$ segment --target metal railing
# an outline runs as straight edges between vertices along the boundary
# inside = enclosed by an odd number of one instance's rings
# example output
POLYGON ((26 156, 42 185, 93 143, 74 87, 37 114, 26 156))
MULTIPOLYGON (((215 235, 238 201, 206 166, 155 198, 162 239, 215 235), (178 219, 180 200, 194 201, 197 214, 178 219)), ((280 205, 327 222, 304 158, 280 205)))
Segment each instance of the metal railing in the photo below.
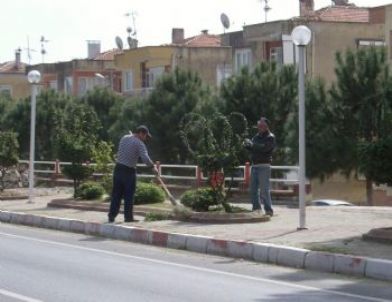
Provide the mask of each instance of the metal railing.
MULTIPOLYGON (((200 167, 196 165, 185 165, 163 164, 156 162, 156 166, 160 174, 162 179, 170 181, 179 181, 182 183, 186 183, 190 186, 200 187, 208 181, 208 177, 202 173, 202 171, 200 167)), ((61 162, 57 160, 55 161, 35 161, 34 164, 36 168, 34 170, 36 174, 46 175, 53 179, 59 179, 63 177, 61 172, 63 167, 72 163, 70 162, 61 162)), ((239 166, 233 177, 229 176, 225 176, 225 182, 233 182, 238 185, 232 189, 243 191, 248 189, 250 184, 250 179, 251 167, 248 161, 245 165, 239 166)), ((298 166, 271 166, 272 173, 278 171, 280 175, 284 175, 286 177, 274 177, 270 179, 271 184, 288 186, 292 187, 298 184, 298 176, 294 179, 287 178, 287 172, 293 171, 297 174, 298 170, 298 166)), ((138 176, 144 178, 153 178, 155 177, 153 173, 148 173, 149 171, 144 164, 138 164, 138 176)), ((28 166, 29 160, 19 160, 19 164, 28 166)), ((102 173, 95 173, 92 175, 97 177, 102 176, 102 173)), ((95 166, 95 163, 85 163, 85 165, 91 166, 95 166)))

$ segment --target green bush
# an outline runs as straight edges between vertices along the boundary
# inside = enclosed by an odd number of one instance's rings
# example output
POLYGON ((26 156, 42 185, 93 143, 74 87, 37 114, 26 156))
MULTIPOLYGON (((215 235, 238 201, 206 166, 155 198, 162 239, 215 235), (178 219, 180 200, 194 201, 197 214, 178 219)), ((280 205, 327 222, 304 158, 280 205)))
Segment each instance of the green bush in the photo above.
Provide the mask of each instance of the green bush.
POLYGON ((181 197, 180 200, 183 205, 187 207, 192 208, 192 210, 197 211, 203 212, 208 211, 210 206, 215 206, 218 204, 213 190, 209 188, 198 188, 200 189, 186 191, 181 197))
POLYGON ((165 213, 151 212, 147 212, 147 213, 145 217, 144 221, 158 221, 171 219, 171 214, 169 213, 165 213))
POLYGON ((105 189, 103 188, 101 184, 94 182, 87 182, 80 185, 75 194, 75 198, 76 197, 87 200, 98 199, 102 198, 103 194, 105 193, 105 189))
POLYGON ((165 200, 165 196, 164 192, 160 187, 155 184, 151 183, 138 182, 137 185, 135 194, 134 199, 134 204, 141 204, 158 203, 162 202, 165 200))
POLYGON ((100 183, 103 187, 107 195, 111 196, 113 187, 113 179, 112 175, 103 175, 100 181, 100 183))

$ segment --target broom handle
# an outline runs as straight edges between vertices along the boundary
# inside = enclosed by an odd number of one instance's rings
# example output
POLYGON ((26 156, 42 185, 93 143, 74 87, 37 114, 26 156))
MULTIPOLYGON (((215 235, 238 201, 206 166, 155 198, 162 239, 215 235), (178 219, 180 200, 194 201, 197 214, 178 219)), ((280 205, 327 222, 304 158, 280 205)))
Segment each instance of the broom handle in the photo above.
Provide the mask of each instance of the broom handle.
POLYGON ((177 205, 177 203, 175 199, 168 189, 166 185, 163 181, 161 177, 158 175, 156 175, 156 177, 161 186, 169 198, 170 202, 174 205, 177 205))

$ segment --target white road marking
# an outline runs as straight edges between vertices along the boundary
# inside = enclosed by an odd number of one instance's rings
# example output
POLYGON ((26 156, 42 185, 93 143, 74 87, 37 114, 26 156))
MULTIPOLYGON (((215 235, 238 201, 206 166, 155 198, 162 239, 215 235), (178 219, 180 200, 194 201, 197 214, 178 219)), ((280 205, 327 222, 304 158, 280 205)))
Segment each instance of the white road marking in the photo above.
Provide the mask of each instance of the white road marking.
POLYGON ((243 279, 268 283, 300 289, 302 290, 317 291, 324 293, 369 301, 380 302, 392 302, 392 300, 360 295, 347 293, 303 285, 296 284, 283 281, 274 280, 263 278, 221 271, 205 268, 159 260, 137 256, 130 255, 98 249, 79 246, 70 244, 47 240, 40 239, 17 235, 0 232, 0 235, 36 242, 72 248, 81 250, 88 251, 126 258, 134 259, 171 266, 189 269, 199 271, 223 275, 243 279))
POLYGON ((19 294, 2 289, 0 289, 0 295, 6 296, 9 297, 20 300, 20 301, 29 302, 42 302, 42 300, 39 300, 32 298, 19 294))

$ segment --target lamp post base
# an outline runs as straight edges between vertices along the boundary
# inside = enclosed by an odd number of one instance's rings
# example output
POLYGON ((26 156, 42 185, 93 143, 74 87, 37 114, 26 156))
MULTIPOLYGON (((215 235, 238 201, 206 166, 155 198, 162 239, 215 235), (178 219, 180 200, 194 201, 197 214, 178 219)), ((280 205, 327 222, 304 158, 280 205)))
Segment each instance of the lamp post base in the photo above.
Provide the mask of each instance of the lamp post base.
POLYGON ((308 229, 307 227, 297 227, 297 231, 309 230, 308 229))

